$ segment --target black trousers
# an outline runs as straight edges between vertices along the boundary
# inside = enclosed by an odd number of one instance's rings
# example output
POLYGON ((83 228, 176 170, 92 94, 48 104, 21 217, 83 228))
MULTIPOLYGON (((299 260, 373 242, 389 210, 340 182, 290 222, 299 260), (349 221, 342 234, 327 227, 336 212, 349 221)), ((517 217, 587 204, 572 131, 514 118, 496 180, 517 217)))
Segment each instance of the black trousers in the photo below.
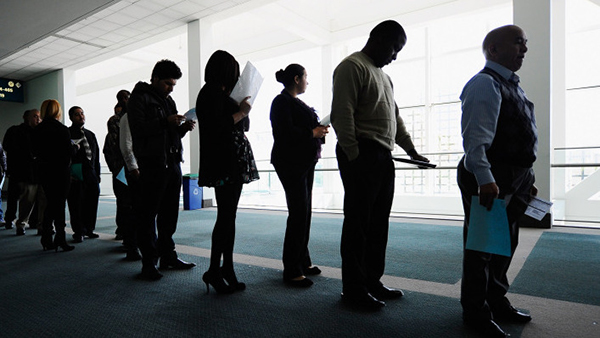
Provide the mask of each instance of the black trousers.
POLYGON ((389 226, 389 219, 394 193, 395 170, 390 151, 372 141, 360 140, 359 144, 360 154, 358 158, 350 162, 338 144, 336 151, 339 169, 345 192, 344 201, 344 217, 341 242, 342 272, 343 291, 347 293, 364 292, 377 285, 385 270, 385 260, 389 226))
POLYGON ((117 224, 116 234, 123 236, 123 244, 128 248, 137 248, 135 232, 136 228, 136 220, 133 208, 132 192, 138 182, 132 177, 126 174, 127 185, 118 179, 113 174, 112 181, 113 191, 116 198, 116 226, 117 224))
POLYGON ((223 266, 227 268, 233 268, 233 254, 235 238, 235 226, 237 209, 243 186, 243 182, 234 182, 223 186, 215 187, 215 195, 217 203, 217 216, 212 235, 210 265, 209 269, 213 270, 219 268, 221 263, 221 256, 223 259, 223 266))
POLYGON ((8 189, 7 194, 7 206, 6 210, 4 214, 4 219, 8 225, 10 223, 17 219, 17 213, 18 203, 19 197, 21 193, 20 188, 20 182, 15 179, 9 179, 8 189))
POLYGON ((175 244, 172 237, 176 230, 178 218, 180 196, 182 181, 181 169, 178 161, 170 161, 166 167, 160 165, 144 163, 138 159, 138 163, 140 168, 139 187, 134 195, 134 211, 139 220, 137 224, 137 241, 142 257, 142 265, 157 265, 159 257, 175 255, 175 244))
POLYGON ((46 178, 42 179, 42 186, 47 200, 47 204, 43 214, 42 229, 44 235, 51 236, 54 226, 57 236, 64 237, 66 222, 66 203, 69 186, 69 174, 66 170, 64 173, 55 172, 47 174, 46 178))
POLYGON ((67 199, 71 225, 73 232, 77 235, 84 235, 92 233, 95 229, 97 219, 97 215, 100 191, 99 183, 96 175, 92 173, 84 174, 84 181, 75 180, 71 180, 69 191, 67 199))
MULTIPOLYGON (((505 296, 509 288, 509 283, 506 275, 518 243, 518 237, 519 231, 518 220, 524 213, 530 198, 530 192, 535 179, 531 168, 523 168, 506 165, 492 165, 492 171, 500 192, 499 198, 508 199, 507 210, 511 243, 511 257, 464 249, 463 266, 463 275, 461 287, 461 302, 463 309, 463 316, 472 319, 491 319, 493 308, 507 305, 505 296)), ((461 191, 463 206, 465 215, 463 236, 463 248, 466 243, 468 232, 472 196, 478 195, 478 184, 474 175, 466 170, 463 157, 458 166, 458 184, 461 191)))
POLYGON ((308 245, 310 235, 312 208, 312 192, 316 162, 306 164, 273 164, 277 174, 283 186, 285 192, 288 209, 288 215, 283 250, 284 279, 290 279, 304 275, 303 269, 312 266, 308 245))

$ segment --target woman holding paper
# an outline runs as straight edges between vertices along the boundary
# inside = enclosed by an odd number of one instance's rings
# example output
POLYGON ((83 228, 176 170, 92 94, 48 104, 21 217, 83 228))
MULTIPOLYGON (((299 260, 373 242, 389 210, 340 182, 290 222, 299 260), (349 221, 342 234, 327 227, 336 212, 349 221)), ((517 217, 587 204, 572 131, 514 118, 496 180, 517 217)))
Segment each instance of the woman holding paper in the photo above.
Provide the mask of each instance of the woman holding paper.
POLYGON ((250 144, 244 133, 249 125, 248 115, 252 107, 248 102, 248 96, 239 103, 229 97, 240 75, 239 64, 231 54, 220 50, 213 53, 207 63, 205 71, 205 84, 199 92, 196 103, 196 107, 200 136, 200 153, 199 186, 215 187, 217 206, 217 217, 212 236, 210 264, 208 271, 201 277, 207 286, 207 293, 210 284, 219 293, 226 294, 245 289, 245 284, 238 281, 233 268, 233 253, 235 234, 235 223, 237 208, 243 184, 259 179, 250 144), (224 261, 221 267, 221 257, 224 261))
POLYGON ((312 265, 308 248, 311 220, 311 207, 313 180, 316 163, 320 157, 321 146, 328 131, 328 126, 321 125, 315 111, 296 97, 305 92, 308 84, 306 70, 301 65, 291 64, 284 70, 279 70, 276 74, 276 80, 284 85, 284 89, 272 102, 270 117, 273 131, 274 143, 271 155, 271 161, 284 188, 288 209, 288 215, 283 254, 283 262, 284 268, 283 279, 286 284, 298 287, 309 287, 314 283, 305 275, 315 275, 321 272, 319 268, 312 265))

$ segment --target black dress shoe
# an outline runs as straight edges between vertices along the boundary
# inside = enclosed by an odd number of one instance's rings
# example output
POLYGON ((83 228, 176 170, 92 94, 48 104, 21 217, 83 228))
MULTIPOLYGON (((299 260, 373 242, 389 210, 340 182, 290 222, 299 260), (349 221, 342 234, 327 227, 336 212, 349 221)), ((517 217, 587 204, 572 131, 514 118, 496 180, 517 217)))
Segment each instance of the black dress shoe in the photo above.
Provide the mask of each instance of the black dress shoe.
POLYGON ((25 235, 25 231, 24 228, 17 227, 16 230, 16 235, 19 236, 25 235))
POLYGON ((76 243, 82 243, 84 239, 84 236, 82 235, 77 234, 73 234, 72 236, 73 238, 73 242, 76 243))
POLYGON ((160 263, 160 269, 167 269, 169 268, 177 270, 181 270, 190 269, 196 266, 196 264, 191 262, 186 262, 178 258, 161 258, 160 263))
POLYGON ((364 292, 353 292, 349 293, 345 292, 341 294, 343 302, 348 305, 358 307, 367 310, 377 310, 383 308, 385 305, 385 303, 372 296, 370 293, 364 292))
POLYGON ((487 338, 504 338, 510 336, 497 325, 494 321, 490 319, 484 320, 473 320, 463 319, 464 324, 469 328, 475 331, 479 334, 487 338))
POLYGON ((134 249, 128 249, 126 255, 125 260, 130 261, 136 261, 141 260, 142 257, 141 256, 138 249, 136 248, 134 249))
POLYGON ((379 285, 372 288, 368 288, 371 295, 378 299, 385 299, 383 300, 392 299, 396 299, 400 298, 404 295, 403 291, 397 289, 389 288, 382 284, 379 284, 379 285))
POLYGON ((91 232, 91 233, 84 235, 87 237, 91 239, 95 239, 100 237, 99 234, 91 232))
POLYGON ((314 284, 313 281, 306 277, 302 279, 284 279, 284 283, 289 286, 301 288, 304 288, 312 286, 314 284))
POLYGON ((510 322, 517 323, 526 323, 531 321, 532 317, 528 314, 522 312, 512 306, 508 306, 500 310, 496 309, 492 310, 493 316, 495 320, 510 322))
POLYGON ((304 274, 307 275, 317 275, 321 274, 322 271, 316 266, 311 266, 313 267, 310 267, 303 269, 304 274))
POLYGON ((140 278, 145 280, 152 281, 156 281, 162 278, 163 276, 156 268, 155 266, 143 266, 142 271, 140 275, 140 278))

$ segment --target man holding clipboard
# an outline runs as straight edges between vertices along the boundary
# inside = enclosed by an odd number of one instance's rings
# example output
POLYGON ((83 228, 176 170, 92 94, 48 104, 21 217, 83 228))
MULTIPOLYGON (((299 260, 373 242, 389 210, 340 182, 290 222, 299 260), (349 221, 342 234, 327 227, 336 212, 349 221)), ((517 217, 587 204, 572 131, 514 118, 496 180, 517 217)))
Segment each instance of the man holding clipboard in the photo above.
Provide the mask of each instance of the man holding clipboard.
MULTIPOLYGON (((463 276, 461 288, 461 300, 464 324, 487 337, 505 337, 506 333, 494 321, 525 323, 531 320, 530 316, 514 308, 506 297, 509 286, 507 273, 518 242, 518 220, 523 214, 532 195, 536 194, 532 165, 536 158, 537 146, 537 132, 532 104, 526 97, 524 92, 518 85, 519 79, 515 72, 521 68, 527 50, 525 33, 518 26, 510 25, 495 29, 488 33, 483 42, 483 52, 487 61, 484 68, 466 84, 460 97, 462 104, 462 132, 465 155, 458 164, 458 182, 461 192, 465 215, 464 230, 464 241, 463 276), (469 249, 469 235, 474 235, 476 229, 487 231, 495 225, 503 226, 497 222, 482 222, 488 216, 474 217, 478 208, 485 208, 482 213, 495 213, 499 204, 506 207, 506 212, 510 244, 508 256, 500 254, 469 249), (478 195, 478 200, 473 197, 478 195)), ((499 239, 492 236, 481 236, 480 241, 491 241, 499 239)))

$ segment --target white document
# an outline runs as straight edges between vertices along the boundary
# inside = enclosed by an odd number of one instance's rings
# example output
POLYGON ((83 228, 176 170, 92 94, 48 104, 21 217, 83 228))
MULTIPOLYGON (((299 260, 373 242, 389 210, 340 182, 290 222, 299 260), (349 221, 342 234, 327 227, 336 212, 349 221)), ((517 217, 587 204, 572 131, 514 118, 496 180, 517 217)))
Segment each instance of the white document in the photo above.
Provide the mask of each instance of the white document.
POLYGON ((533 197, 528 206, 525 212, 525 214, 539 221, 541 221, 543 218, 549 211, 553 203, 542 199, 537 197, 533 197))
POLYGON ((263 81, 263 78, 257 69, 248 61, 241 75, 233 89, 230 95, 230 97, 239 103, 246 97, 250 96, 248 102, 252 105, 258 93, 263 81))
POLYGON ((321 119, 319 123, 321 124, 319 125, 326 126, 330 125, 331 121, 330 116, 330 114, 327 115, 321 119))

